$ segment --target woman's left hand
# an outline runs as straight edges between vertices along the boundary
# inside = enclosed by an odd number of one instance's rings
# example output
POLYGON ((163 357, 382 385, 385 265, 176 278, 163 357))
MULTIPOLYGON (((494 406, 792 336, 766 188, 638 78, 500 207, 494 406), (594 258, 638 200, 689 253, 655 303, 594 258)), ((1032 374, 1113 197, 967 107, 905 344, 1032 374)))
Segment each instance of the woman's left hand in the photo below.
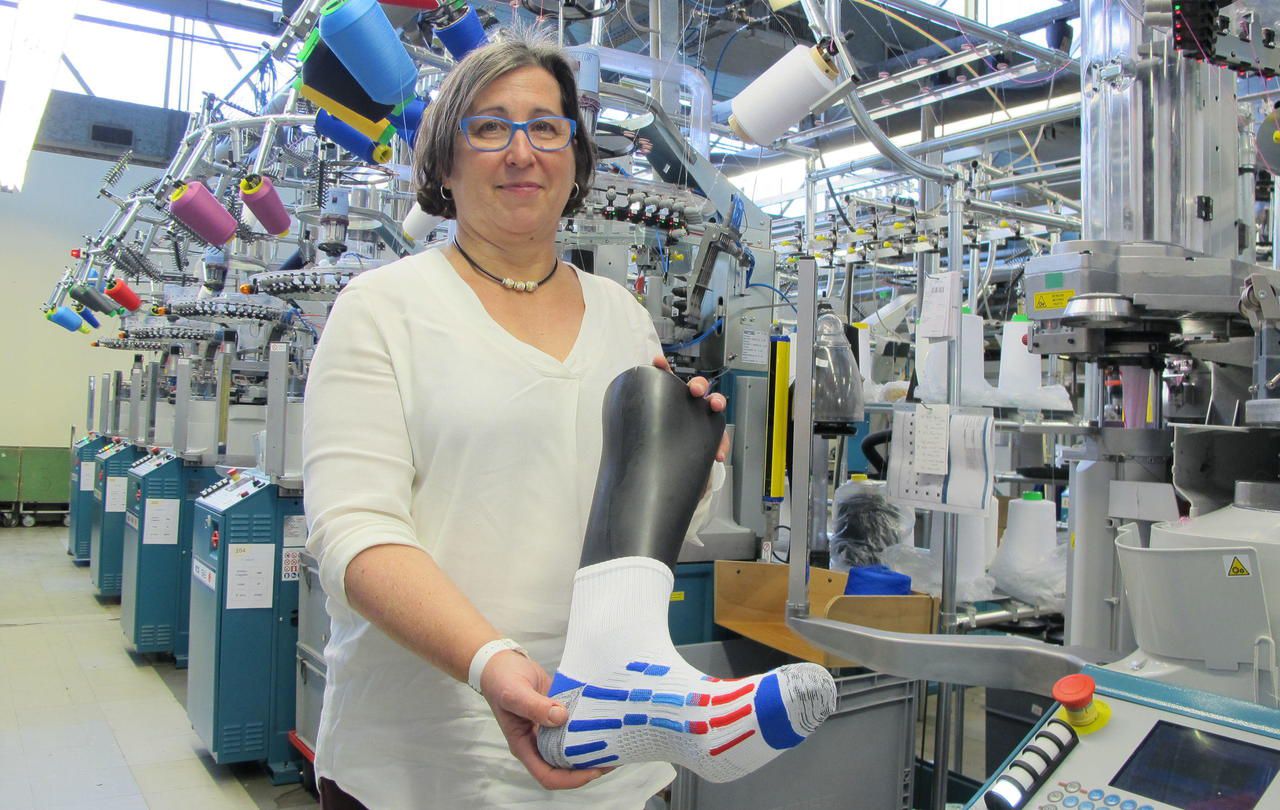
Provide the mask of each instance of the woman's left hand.
MULTIPOLYGON (((727 399, 722 393, 710 393, 710 384, 702 375, 689 380, 688 387, 691 395, 701 398, 705 398, 714 412, 723 412, 727 406, 727 399)), ((730 446, 727 429, 722 436, 716 455, 716 461, 725 462, 730 446)), ((672 371, 670 365, 664 356, 658 355, 653 361, 653 365, 668 372, 672 371)))

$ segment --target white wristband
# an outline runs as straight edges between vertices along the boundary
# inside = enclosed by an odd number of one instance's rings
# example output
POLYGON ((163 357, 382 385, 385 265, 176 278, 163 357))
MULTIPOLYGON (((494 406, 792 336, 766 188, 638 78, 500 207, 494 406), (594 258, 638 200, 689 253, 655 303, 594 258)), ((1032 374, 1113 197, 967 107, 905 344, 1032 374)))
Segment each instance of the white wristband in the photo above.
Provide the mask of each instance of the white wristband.
POLYGON ((511 650, 528 658, 527 652, 513 640, 508 638, 504 638, 489 642, 481 647, 474 656, 469 666, 468 679, 468 685, 479 694, 483 695, 480 681, 484 670, 490 659, 499 652, 511 650))

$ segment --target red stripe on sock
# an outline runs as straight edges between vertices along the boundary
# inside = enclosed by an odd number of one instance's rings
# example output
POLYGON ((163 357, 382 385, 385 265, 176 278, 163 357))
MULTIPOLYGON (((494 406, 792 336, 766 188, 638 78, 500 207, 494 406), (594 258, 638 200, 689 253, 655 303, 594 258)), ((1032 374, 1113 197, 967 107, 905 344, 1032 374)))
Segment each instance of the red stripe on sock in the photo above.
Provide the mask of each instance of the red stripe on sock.
POLYGON ((711 749, 710 756, 717 756, 732 748, 751 737, 756 731, 753 729, 742 734, 726 743, 711 749))
POLYGON ((723 705, 734 701, 751 693, 755 688, 755 683, 748 683, 732 692, 712 697, 711 704, 715 706, 723 705))
POLYGON ((728 714, 715 717, 710 720, 710 724, 712 728, 721 728, 747 716, 752 712, 752 708, 751 704, 747 704, 740 707, 736 710, 728 714))
POLYGON ((708 724, 704 721, 689 721, 687 725, 689 733, 696 734, 704 734, 708 733, 708 724))
POLYGON ((692 705, 699 706, 707 706, 711 699, 709 694, 697 694, 692 705))

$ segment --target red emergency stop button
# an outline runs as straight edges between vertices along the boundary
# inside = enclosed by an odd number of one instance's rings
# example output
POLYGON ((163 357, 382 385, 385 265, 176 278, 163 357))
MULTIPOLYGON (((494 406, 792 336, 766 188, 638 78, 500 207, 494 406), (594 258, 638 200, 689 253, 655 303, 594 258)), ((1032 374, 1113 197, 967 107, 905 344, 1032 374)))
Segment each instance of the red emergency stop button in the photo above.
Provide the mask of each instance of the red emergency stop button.
POLYGON ((218 530, 214 529, 211 534, 210 539, 211 548, 214 550, 218 549, 220 535, 218 530))
POLYGON ((1052 691, 1052 697, 1063 706, 1067 713, 1068 722, 1075 726, 1089 725, 1097 719, 1097 710, 1094 704, 1095 682, 1093 678, 1082 673, 1064 677, 1058 680, 1052 691))
POLYGON ((78 248, 70 249, 70 254, 71 258, 78 259, 83 258, 83 253, 82 249, 78 248))

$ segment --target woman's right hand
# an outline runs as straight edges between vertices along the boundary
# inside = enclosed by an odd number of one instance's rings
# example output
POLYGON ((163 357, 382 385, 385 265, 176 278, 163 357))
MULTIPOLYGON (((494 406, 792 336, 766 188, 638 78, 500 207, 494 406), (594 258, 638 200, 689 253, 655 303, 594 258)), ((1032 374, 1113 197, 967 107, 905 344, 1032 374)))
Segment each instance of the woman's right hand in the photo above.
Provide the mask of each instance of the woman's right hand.
POLYGON ((512 753, 544 788, 554 790, 578 788, 607 773, 609 769, 568 770, 553 767, 542 759, 537 748, 537 727, 557 727, 567 722, 567 711, 562 705, 546 696, 551 684, 551 678, 537 663, 516 652, 508 650, 494 655, 486 665, 480 679, 482 693, 487 700, 512 753))

